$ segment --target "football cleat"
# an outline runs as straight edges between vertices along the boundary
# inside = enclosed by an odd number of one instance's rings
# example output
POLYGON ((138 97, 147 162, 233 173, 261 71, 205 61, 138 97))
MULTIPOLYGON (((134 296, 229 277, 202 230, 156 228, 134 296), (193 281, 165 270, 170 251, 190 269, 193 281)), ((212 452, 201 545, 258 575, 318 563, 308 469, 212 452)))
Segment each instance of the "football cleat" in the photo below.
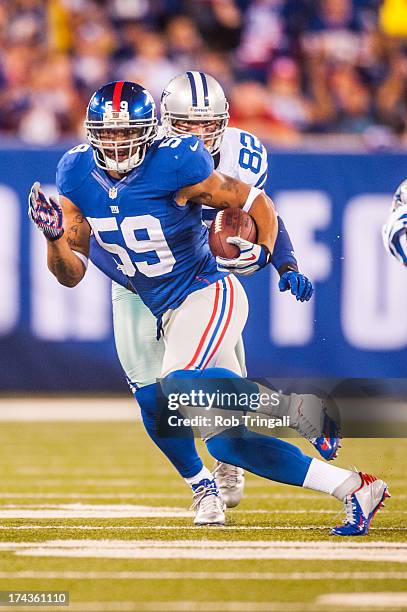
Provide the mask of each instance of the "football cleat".
POLYGON ((374 476, 359 472, 362 482, 358 489, 345 497, 344 502, 346 516, 342 525, 338 525, 331 530, 331 535, 348 536, 358 536, 367 535, 372 520, 377 511, 384 506, 384 500, 390 497, 388 490, 387 484, 374 476))
POLYGON ((338 423, 327 414, 327 407, 324 400, 312 394, 304 394, 300 395, 293 393, 290 397, 289 408, 290 426, 309 441, 323 458, 328 461, 335 459, 341 446, 340 427, 338 423))
POLYGON ((225 504, 227 508, 232 508, 237 506, 240 502, 243 496, 245 480, 244 477, 244 472, 242 468, 218 461, 217 461, 212 472, 225 504))
POLYGON ((197 526, 209 525, 225 525, 225 520, 224 503, 221 495, 216 483, 215 479, 204 479, 192 487, 193 491, 193 503, 190 509, 195 510, 194 524, 197 526))

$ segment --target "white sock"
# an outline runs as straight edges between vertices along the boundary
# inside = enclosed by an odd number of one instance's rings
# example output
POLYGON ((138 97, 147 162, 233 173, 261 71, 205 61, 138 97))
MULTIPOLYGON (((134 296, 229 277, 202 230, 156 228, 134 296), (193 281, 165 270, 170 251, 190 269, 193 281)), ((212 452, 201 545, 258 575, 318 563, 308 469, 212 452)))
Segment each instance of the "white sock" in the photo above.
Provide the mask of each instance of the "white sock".
POLYGON ((194 485, 198 484, 201 480, 206 479, 212 480, 214 478, 212 473, 204 466, 203 467, 194 477, 185 478, 186 483, 190 486, 192 487, 194 485))
POLYGON ((270 403, 266 405, 262 405, 258 410, 259 413, 267 415, 272 417, 281 418, 284 416, 289 415, 289 410, 290 396, 288 395, 278 393, 278 391, 271 388, 266 387, 258 383, 259 393, 265 396, 271 396, 272 394, 276 394, 273 401, 270 400, 270 403), (278 403, 275 404, 276 400, 278 394, 278 403))
MULTIPOLYGON (((357 488, 357 484, 360 479, 357 472, 355 472, 334 466, 317 459, 312 459, 302 487, 327 493, 332 495, 345 481, 349 479, 349 492, 351 492, 357 488), (356 486, 353 486, 353 477, 356 477, 356 486)), ((342 500, 346 493, 341 498, 342 500)))

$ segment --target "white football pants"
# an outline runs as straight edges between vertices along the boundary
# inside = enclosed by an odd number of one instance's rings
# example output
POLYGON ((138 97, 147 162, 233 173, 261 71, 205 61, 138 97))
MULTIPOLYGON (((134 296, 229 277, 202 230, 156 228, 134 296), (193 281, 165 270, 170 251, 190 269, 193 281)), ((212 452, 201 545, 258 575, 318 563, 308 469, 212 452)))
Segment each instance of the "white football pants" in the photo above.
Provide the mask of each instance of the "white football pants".
POLYGON ((235 348, 238 342, 246 322, 248 314, 248 302, 244 289, 238 280, 232 274, 222 279, 190 294, 178 308, 166 312, 163 317, 163 333, 165 349, 161 373, 161 377, 165 377, 169 373, 176 370, 186 370, 203 369, 214 367, 226 368, 242 376, 242 369, 236 354, 235 348))
MULTIPOLYGON (((137 388, 155 383, 160 376, 163 369, 163 360, 165 347, 163 337, 157 342, 156 335, 156 319, 142 301, 139 295, 133 293, 113 281, 112 287, 113 321, 116 348, 121 365, 129 381, 137 388)), ((246 376, 245 358, 243 342, 240 336, 234 349, 239 365, 239 370, 235 370, 235 363, 233 363, 233 370, 246 376)), ((203 311, 197 318, 203 323, 203 311)), ((219 296, 223 290, 219 289, 219 296)), ((204 290, 194 292, 197 294, 204 290)), ((215 287, 215 283, 209 287, 215 287)), ((240 285, 236 279, 236 284, 240 285)), ((169 311, 173 313, 177 311, 169 311)))

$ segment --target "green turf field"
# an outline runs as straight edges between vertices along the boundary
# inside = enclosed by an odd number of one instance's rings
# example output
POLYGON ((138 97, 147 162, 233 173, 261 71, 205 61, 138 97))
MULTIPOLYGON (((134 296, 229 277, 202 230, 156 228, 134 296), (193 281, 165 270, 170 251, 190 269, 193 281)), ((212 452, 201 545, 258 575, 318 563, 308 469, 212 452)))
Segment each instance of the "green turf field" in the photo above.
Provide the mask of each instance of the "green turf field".
MULTIPOLYGON (((286 611, 323 609, 336 610, 406 610, 407 562, 407 477, 406 470, 407 440, 346 440, 337 464, 346 467, 353 465, 368 472, 379 474, 387 480, 392 497, 375 519, 369 537, 343 540, 329 536, 329 528, 338 522, 341 505, 326 496, 248 476, 245 499, 237 509, 229 511, 226 528, 193 528, 189 490, 145 435, 141 423, 1 423, 0 446, 0 590, 62 590, 70 592, 70 610, 92 611, 129 610, 286 611)), ((209 467, 213 461, 205 454, 209 467)))

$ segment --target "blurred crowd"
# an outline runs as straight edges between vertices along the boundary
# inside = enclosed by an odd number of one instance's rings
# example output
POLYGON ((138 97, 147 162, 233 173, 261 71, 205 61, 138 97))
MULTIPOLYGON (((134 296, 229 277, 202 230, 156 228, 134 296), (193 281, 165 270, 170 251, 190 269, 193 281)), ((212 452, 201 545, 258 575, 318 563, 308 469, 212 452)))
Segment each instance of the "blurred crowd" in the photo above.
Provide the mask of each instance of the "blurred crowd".
POLYGON ((283 146, 295 146, 313 138, 320 142, 350 136, 370 147, 407 146, 407 1, 401 0, 0 0, 0 131, 3 136, 17 137, 24 142, 45 145, 52 144, 63 138, 82 139, 85 107, 92 92, 105 82, 122 79, 140 82, 152 92, 158 102, 163 88, 172 77, 186 70, 197 69, 209 72, 221 82, 230 101, 231 122, 283 146))

